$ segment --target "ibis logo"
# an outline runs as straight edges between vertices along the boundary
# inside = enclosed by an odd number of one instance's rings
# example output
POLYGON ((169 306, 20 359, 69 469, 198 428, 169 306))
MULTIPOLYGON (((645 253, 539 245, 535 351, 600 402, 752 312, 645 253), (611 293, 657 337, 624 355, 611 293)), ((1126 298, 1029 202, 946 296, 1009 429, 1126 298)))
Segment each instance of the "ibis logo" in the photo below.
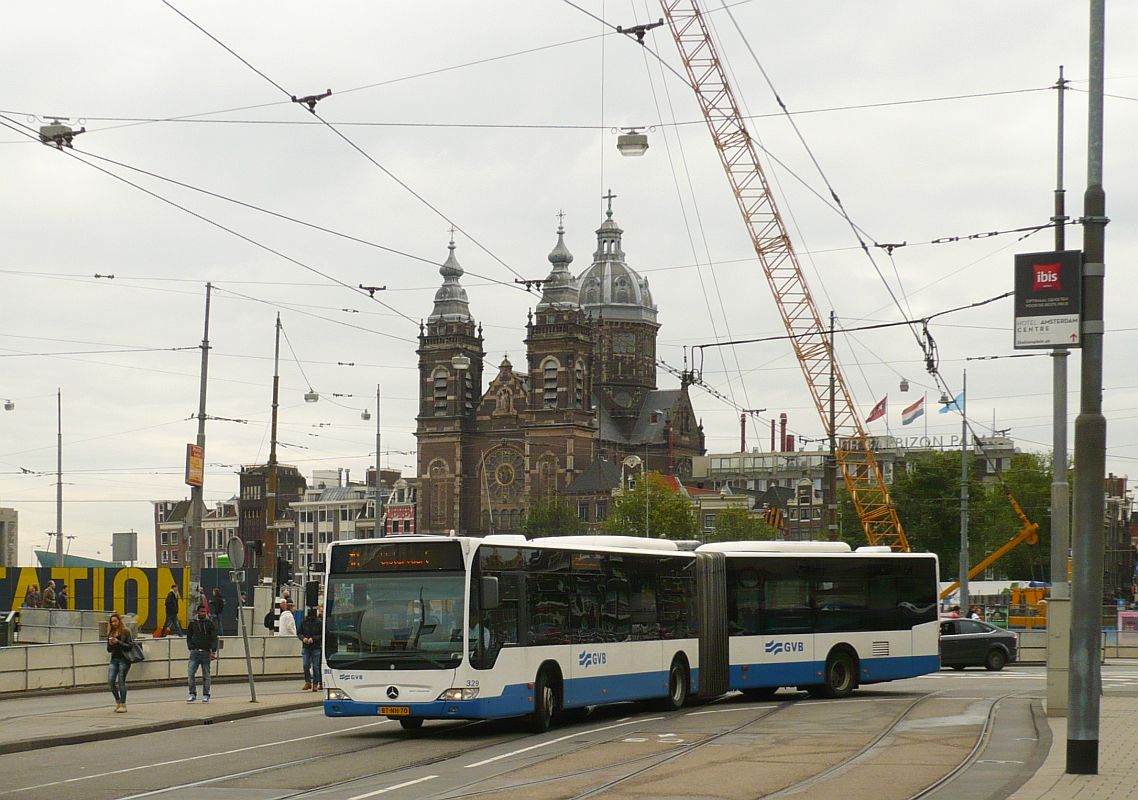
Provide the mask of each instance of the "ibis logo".
POLYGON ((1037 292, 1042 291, 1062 291, 1060 275, 1060 264, 1056 263, 1050 264, 1033 264, 1034 278, 1034 282, 1033 291, 1037 292))
POLYGON ((597 666, 607 664, 607 654, 602 651, 582 651, 578 656, 578 662, 579 666, 586 669, 592 666, 597 666))
POLYGON ((769 655, 777 655, 788 654, 798 652, 804 652, 804 642, 782 641, 768 641, 764 646, 765 653, 769 655))

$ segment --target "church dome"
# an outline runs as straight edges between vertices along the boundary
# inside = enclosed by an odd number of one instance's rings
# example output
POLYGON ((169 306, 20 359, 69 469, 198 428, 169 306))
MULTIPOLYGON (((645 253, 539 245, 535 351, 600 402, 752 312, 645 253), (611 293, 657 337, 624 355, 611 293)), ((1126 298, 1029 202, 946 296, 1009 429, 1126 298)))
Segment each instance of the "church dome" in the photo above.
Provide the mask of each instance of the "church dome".
POLYGON ((473 320, 470 313, 467 293, 459 281, 464 272, 455 255, 455 243, 451 238, 448 258, 439 270, 444 279, 434 298, 434 308, 427 321, 468 321, 473 320))
POLYGON ((657 322, 657 308, 653 302, 647 279, 642 277, 626 263, 621 241, 622 231, 612 218, 611 193, 605 220, 597 231, 597 247, 592 264, 579 278, 581 307, 595 316, 602 315, 608 319, 618 319, 657 322))

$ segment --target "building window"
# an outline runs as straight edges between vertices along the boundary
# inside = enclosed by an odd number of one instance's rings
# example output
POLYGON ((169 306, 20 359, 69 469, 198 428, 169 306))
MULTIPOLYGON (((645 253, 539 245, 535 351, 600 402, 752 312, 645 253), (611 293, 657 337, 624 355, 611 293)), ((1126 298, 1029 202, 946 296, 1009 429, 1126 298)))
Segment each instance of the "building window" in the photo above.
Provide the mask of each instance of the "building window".
POLYGON ((179 551, 170 551, 170 563, 175 564, 179 563, 179 551))
POLYGON ((169 563, 169 556, 167 551, 163 550, 161 553, 161 563, 165 564, 169 563))
POLYGON ((579 360, 575 366, 574 380, 575 392, 575 403, 577 408, 585 408, 584 397, 584 366, 579 360))
POLYGON ((178 545, 179 536, 178 532, 174 531, 170 533, 170 539, 169 544, 174 546, 178 545))
POLYGON ((349 521, 351 518, 351 512, 349 508, 345 507, 341 509, 340 516, 341 521, 349 521))
POLYGON ((213 555, 207 552, 204 557, 205 559, 205 568, 213 568, 213 555))
POLYGON ((548 359, 542 364, 543 374, 543 405, 548 408, 557 406, 558 384, 558 362, 553 359, 548 359))
POLYGON ((607 501, 598 501, 596 504, 596 513, 595 522, 603 522, 607 517, 607 501))
POLYGON ((709 531, 714 529, 715 523, 715 514, 703 514, 703 529, 709 531))
POLYGON ((213 550, 214 546, 214 535, 213 530, 208 530, 208 528, 205 532, 206 542, 206 550, 213 550))
POLYGON ((161 545, 168 545, 168 531, 161 531, 161 545))
POLYGON ((588 522, 588 501, 578 501, 577 508, 578 517, 581 521, 588 522))

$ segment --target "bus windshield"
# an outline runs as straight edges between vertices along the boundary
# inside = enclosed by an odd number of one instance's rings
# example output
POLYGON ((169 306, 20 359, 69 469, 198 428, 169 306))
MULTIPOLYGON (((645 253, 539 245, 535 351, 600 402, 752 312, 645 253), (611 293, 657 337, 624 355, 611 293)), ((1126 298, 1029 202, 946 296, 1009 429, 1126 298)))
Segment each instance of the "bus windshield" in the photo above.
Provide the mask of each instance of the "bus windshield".
POLYGON ((461 571, 332 575, 329 580, 325 630, 325 656, 330 667, 336 669, 449 669, 457 667, 462 658, 463 639, 464 575, 461 571))

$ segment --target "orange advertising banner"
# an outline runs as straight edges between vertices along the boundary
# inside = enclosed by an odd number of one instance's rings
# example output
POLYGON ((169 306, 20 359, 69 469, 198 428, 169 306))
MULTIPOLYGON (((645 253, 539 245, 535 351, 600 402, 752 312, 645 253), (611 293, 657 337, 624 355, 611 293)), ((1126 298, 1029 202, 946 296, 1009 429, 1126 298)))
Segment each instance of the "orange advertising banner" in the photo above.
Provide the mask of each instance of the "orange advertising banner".
POLYGON ((199 487, 203 486, 204 480, 204 448, 194 444, 187 444, 186 459, 186 471, 185 482, 187 485, 199 487))

